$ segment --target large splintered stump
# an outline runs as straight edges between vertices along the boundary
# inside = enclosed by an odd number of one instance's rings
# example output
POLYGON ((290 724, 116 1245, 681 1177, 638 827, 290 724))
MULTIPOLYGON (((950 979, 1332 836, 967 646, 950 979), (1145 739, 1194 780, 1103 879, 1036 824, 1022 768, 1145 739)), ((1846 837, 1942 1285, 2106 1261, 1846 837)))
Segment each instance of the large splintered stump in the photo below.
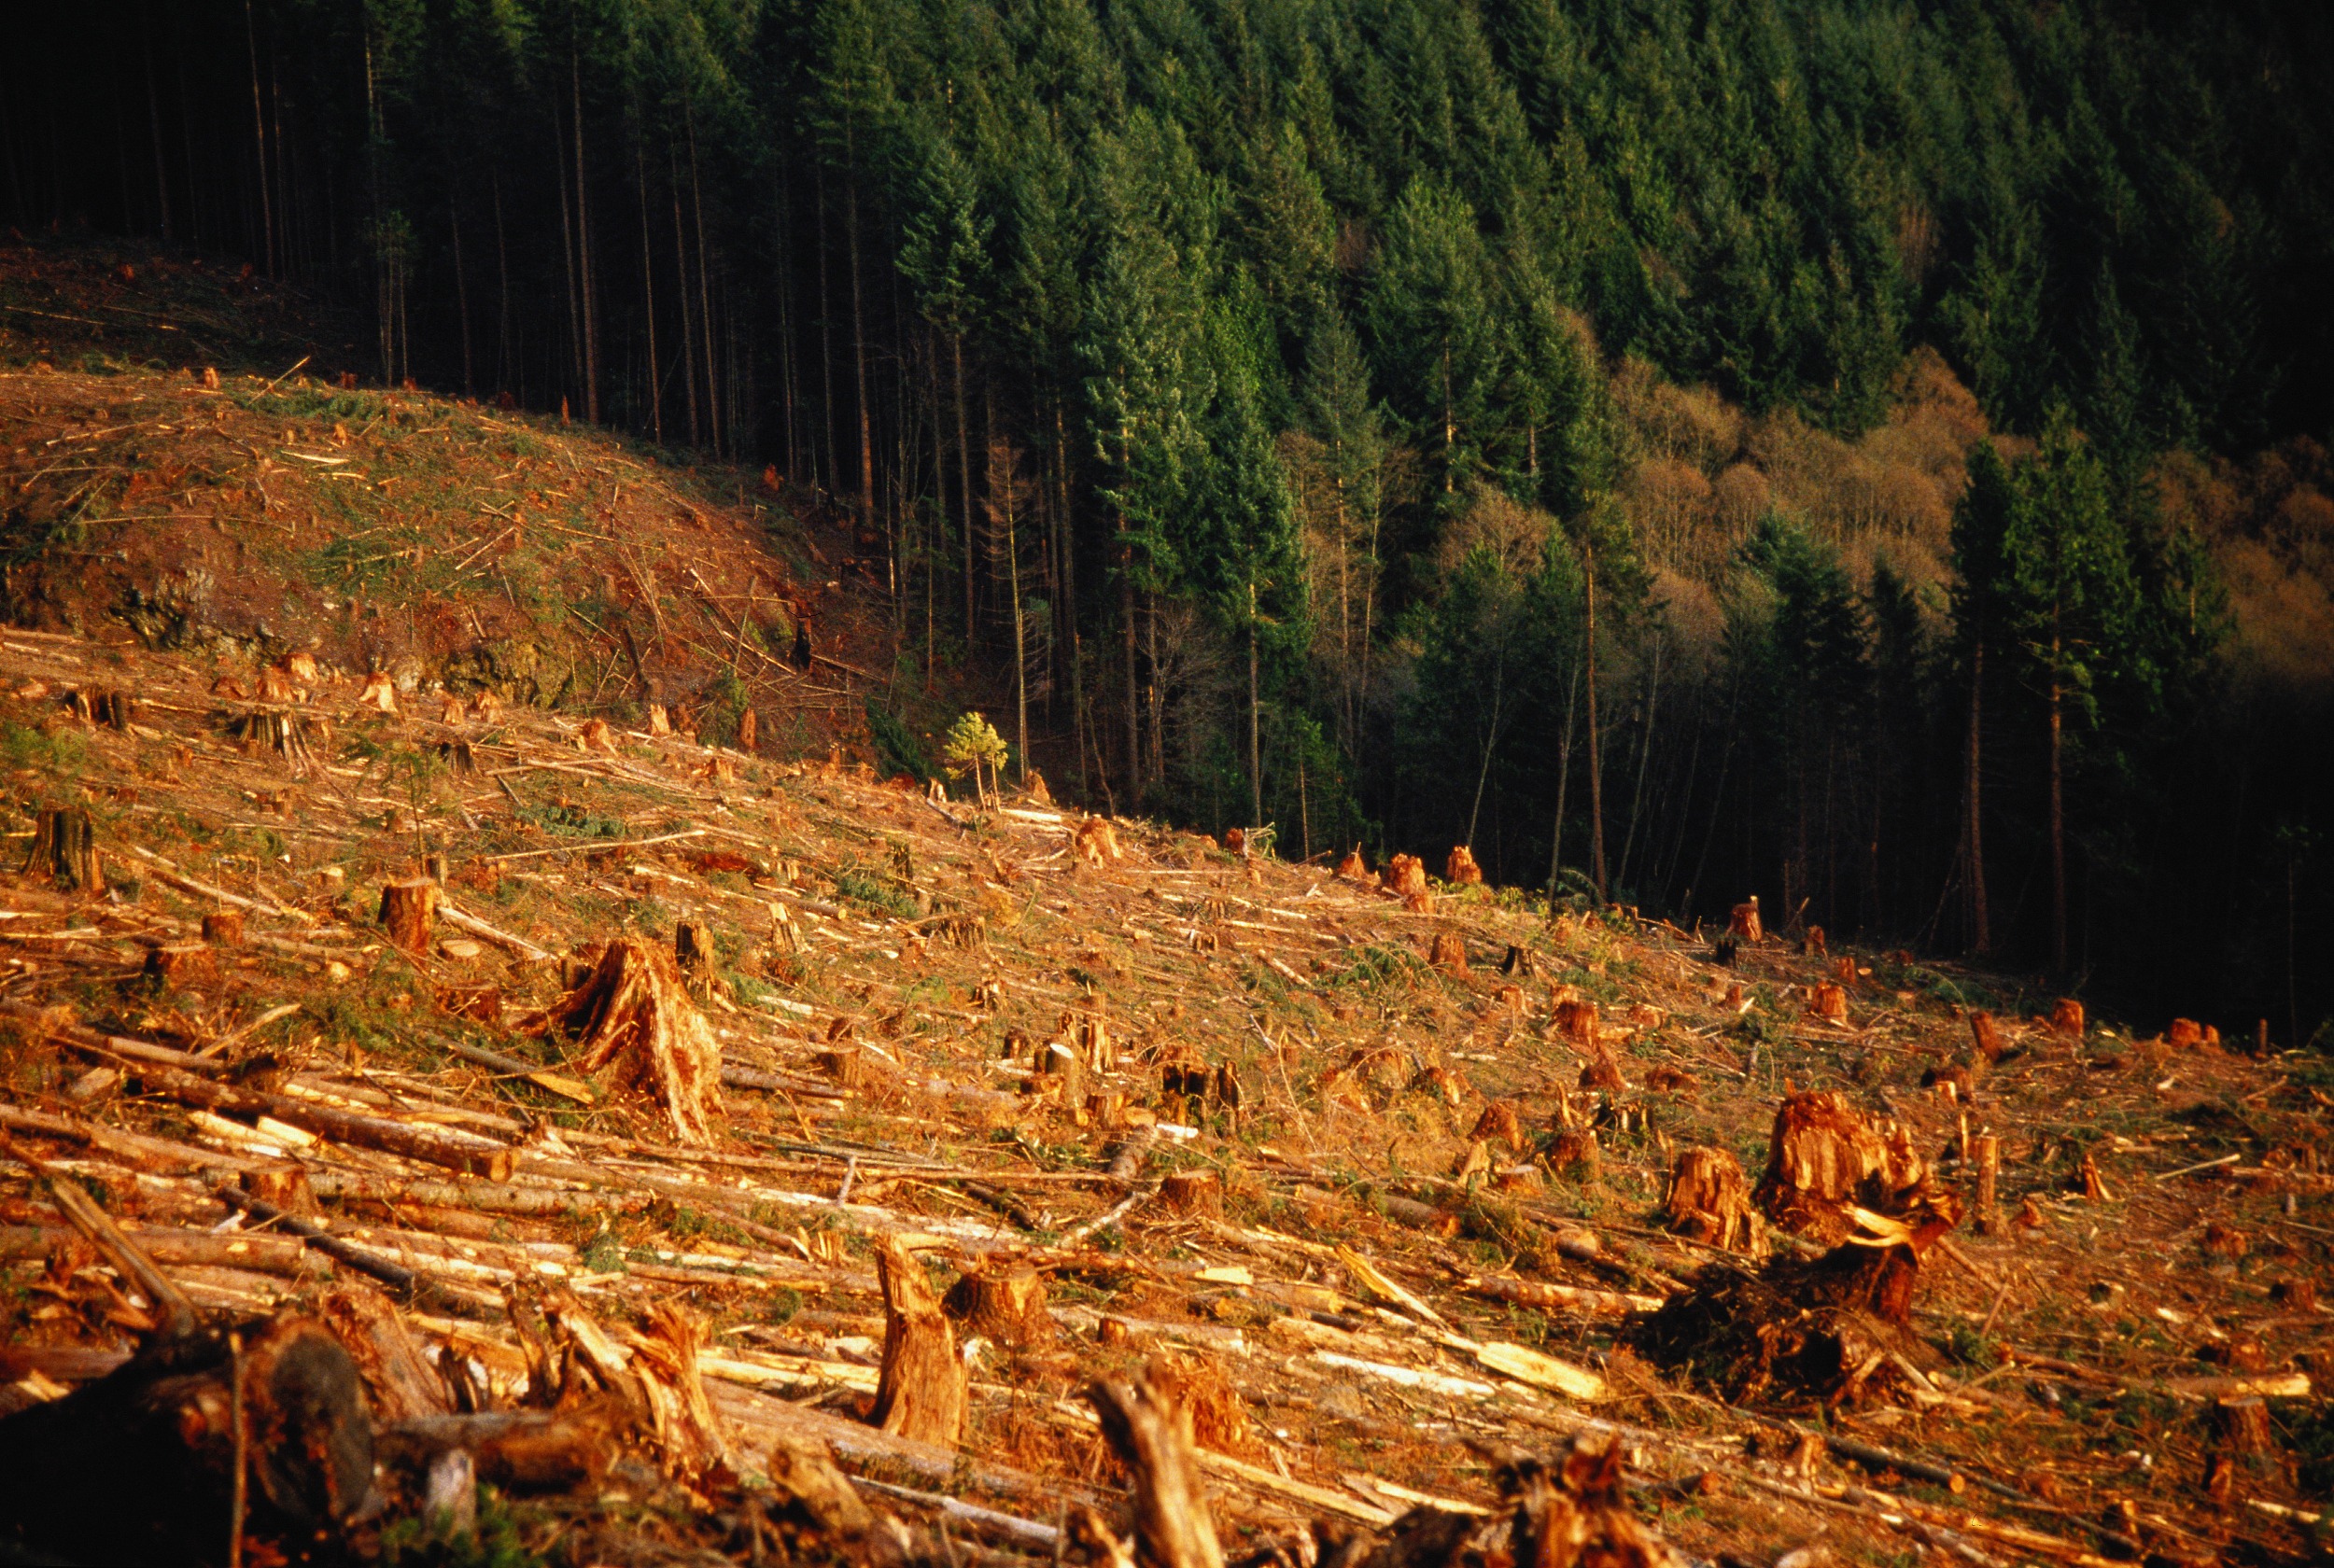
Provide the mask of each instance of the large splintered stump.
POLYGON ((357 1367, 334 1337, 312 1318, 288 1310, 270 1323, 162 1340, 106 1378, 0 1421, 0 1532, 42 1553, 80 1562, 176 1564, 225 1556, 235 1482, 237 1383, 246 1438, 246 1562, 260 1543, 296 1552, 316 1533, 347 1519, 371 1494, 373 1465, 373 1432, 357 1367))
POLYGON ((391 944, 406 953, 417 956, 426 955, 429 949, 436 912, 443 895, 439 885, 427 877, 414 877, 384 884, 378 917, 391 944))
POLYGON ((895 1236, 884 1238, 878 1251, 879 1277, 885 1306, 886 1332, 873 1420, 885 1433, 950 1446, 960 1441, 966 1409, 968 1379, 950 1324, 933 1293, 922 1267, 904 1240, 895 1236))
POLYGON ((35 833, 27 869, 35 874, 47 874, 57 886, 87 893, 102 893, 105 889, 100 855, 95 845, 92 821, 87 809, 78 807, 42 810, 36 820, 35 833))
POLYGON ((1853 1229, 1847 1209, 1853 1204, 1877 1210, 1887 1206, 1886 1174, 1891 1155, 1887 1142, 1835 1092, 1813 1091, 1787 1096, 1778 1110, 1773 1127, 1767 1166, 1753 1196, 1760 1209, 1783 1228, 1826 1241, 1841 1240, 1853 1229))
POLYGON ((1892 1399, 1915 1383, 1906 1366, 1936 1363, 1936 1353, 1910 1330, 1913 1305, 1924 1256, 1960 1218, 1960 1206, 1948 1194, 1933 1194, 1903 1222, 1865 1211, 1857 1234, 1813 1260, 1785 1254, 1769 1260, 1755 1272, 1716 1263, 1695 1273, 1688 1290, 1674 1295, 1637 1331, 1637 1347, 1660 1365, 1688 1371, 1735 1403, 1753 1399, 1773 1388, 1792 1396, 1849 1405, 1892 1399))
POLYGON ((1512 1151, 1522 1149, 1523 1136, 1520 1121, 1513 1101, 1495 1100, 1486 1104, 1469 1134, 1470 1140, 1485 1142, 1497 1141, 1512 1151))
POLYGON ((2050 1026, 2054 1033, 2069 1039, 2081 1039, 2086 1029, 2086 1015, 2083 1002, 2075 999, 2060 998, 2054 1005, 2050 1026))
POLYGON ((723 1431, 700 1379, 697 1364, 709 1338, 704 1320, 671 1303, 658 1302, 648 1306, 642 1329, 625 1335, 632 1352, 630 1365, 647 1406, 650 1425, 668 1473, 687 1481, 732 1468, 723 1431))
POLYGON ((1022 1347, 1051 1340, 1055 1332, 1054 1321, 1047 1310, 1043 1277, 1031 1266, 996 1259, 965 1272, 949 1293, 943 1305, 963 1327, 967 1337, 979 1337, 1006 1346, 1022 1347))
POLYGON ((684 1143, 710 1141, 710 1116, 720 1108, 721 1052, 708 1024, 688 996, 672 960, 659 945, 624 938, 606 945, 590 974, 555 1010, 559 1022, 581 1040, 575 1065, 587 1073, 609 1073, 618 1085, 644 1089, 663 1102, 676 1134, 684 1143))
POLYGON ((1398 853, 1392 857, 1386 875, 1386 889, 1401 898, 1426 897, 1428 892, 1425 869, 1419 857, 1398 853))
POLYGON ((1755 1246, 1756 1218, 1750 1201, 1746 1176, 1734 1155, 1717 1147, 1693 1147, 1680 1150, 1672 1167, 1663 1209, 1669 1230, 1715 1246, 1747 1253, 1755 1246))
POLYGON ((1747 902, 1732 907, 1727 934, 1738 941, 1755 945, 1764 942, 1765 936, 1757 895, 1751 895, 1747 902))
POLYGON ((1087 869, 1098 871, 1116 863, 1121 857, 1112 822, 1107 818, 1089 817, 1080 821, 1073 834, 1073 851, 1076 861, 1087 869))
POLYGON ((1132 1519, 1138 1559, 1147 1568, 1220 1568, 1225 1560, 1215 1531, 1198 1463, 1191 1415, 1161 1379, 1147 1370, 1132 1384, 1104 1379, 1089 1390, 1104 1436, 1131 1476, 1132 1519))
POLYGON ((1379 881, 1378 875, 1371 871, 1357 847, 1349 851, 1337 861, 1335 875, 1339 879, 1352 882, 1366 887, 1376 887, 1379 881))
POLYGON ((1438 971, 1462 975, 1468 973, 1468 960, 1464 940, 1455 931, 1443 930, 1433 933, 1429 953, 1429 965, 1438 971))
POLYGON ((1454 846, 1446 860, 1445 881, 1455 885, 1482 884, 1483 879, 1482 871, 1469 846, 1454 846))
POLYGON ((1996 1021, 1990 1013, 1983 1010, 1973 1010, 1968 1016, 1975 1051, 1990 1065, 2000 1059, 2004 1047, 1996 1021))
POLYGON ((360 706, 370 707, 386 714, 395 714, 398 710, 397 689, 393 679, 386 672, 376 671, 368 676, 358 699, 360 706))

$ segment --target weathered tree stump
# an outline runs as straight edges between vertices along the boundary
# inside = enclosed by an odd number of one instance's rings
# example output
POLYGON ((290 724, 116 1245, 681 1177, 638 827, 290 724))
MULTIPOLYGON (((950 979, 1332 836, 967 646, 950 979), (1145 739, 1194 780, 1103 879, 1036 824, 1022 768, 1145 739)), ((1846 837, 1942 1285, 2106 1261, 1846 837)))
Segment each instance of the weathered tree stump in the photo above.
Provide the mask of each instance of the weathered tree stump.
POLYGON ((1590 1047, 1588 1058, 1580 1074, 1579 1085, 1581 1088, 1601 1090, 1614 1094, 1626 1092, 1627 1085, 1617 1058, 1608 1045, 1599 1040, 1590 1047))
POLYGON ((178 987, 216 979, 218 972, 214 949, 205 943, 162 945, 148 950, 143 967, 144 977, 157 987, 178 987))
POLYGON ((44 810, 39 814, 27 870, 36 873, 47 872, 59 887, 93 894, 102 893, 105 889, 100 855, 95 846, 93 825, 87 810, 78 806, 44 810))
POLYGON ((387 672, 375 671, 368 676, 359 696, 359 704, 386 714, 396 714, 399 710, 396 682, 387 672))
POLYGON ((608 943, 589 977, 555 1009, 567 1029, 582 1037, 576 1065, 589 1074, 612 1070, 619 1082, 648 1092, 662 1102, 677 1136, 684 1142, 699 1143, 710 1141, 710 1116, 720 1108, 721 1052, 709 1025, 691 1000, 673 965, 661 947, 642 941, 620 940, 608 943))
POLYGON ((2054 1005, 2051 1020, 2051 1028, 2054 1033, 2072 1039, 2080 1039, 2086 1030, 2086 1016, 2084 1005, 2079 1000, 2061 997, 2054 1005))
POLYGON ((1065 1042, 1057 1041, 1047 1043, 1039 1054, 1038 1064, 1040 1072, 1051 1080, 1064 1106, 1074 1106, 1079 1103, 1083 1092, 1084 1071, 1076 1051, 1065 1042))
POLYGON ((1809 1012, 1811 1015, 1831 1022, 1844 1025, 1849 1017, 1845 989, 1837 984, 1825 983, 1815 986, 1809 1012))
POLYGON ((1483 879, 1482 871, 1469 847, 1462 845, 1453 847, 1446 860, 1445 881, 1456 885, 1481 885, 1483 879))
POLYGON ((1524 1141, 1519 1118, 1512 1101, 1495 1100, 1488 1103, 1479 1116, 1469 1135, 1471 1140, 1500 1142, 1511 1150, 1521 1150, 1524 1141))
POLYGON ((202 934, 204 942, 219 945, 231 946, 240 945, 244 937, 246 916, 241 909, 222 909, 204 915, 202 922, 202 934))
POLYGON ((426 877, 414 877, 384 884, 378 916, 391 944, 410 955, 424 956, 429 950, 442 891, 438 883, 426 877))
POLYGON ((1746 1176, 1733 1154, 1711 1146, 1681 1149, 1673 1164, 1663 1211, 1670 1230, 1730 1251, 1750 1253, 1755 1243, 1755 1216, 1750 1201, 1746 1176))
POLYGON ((1514 979, 1527 978, 1537 973, 1537 964, 1530 951, 1519 945, 1510 945, 1500 965, 1500 970, 1503 974, 1514 979))
POLYGON ((1028 1265, 999 1262, 971 1269, 962 1276, 946 1298, 944 1306, 970 1336, 977 1336, 1006 1346, 1022 1347, 1052 1339, 1056 1324, 1047 1311, 1043 1275, 1028 1265))
POLYGON ((1557 1131, 1550 1146, 1547 1164, 1559 1175, 1580 1183, 1595 1183, 1601 1175, 1601 1153, 1594 1132, 1590 1128, 1567 1127, 1557 1131))
POLYGON ((1823 928, 1818 925, 1809 925, 1806 929, 1801 941, 1801 951, 1803 955, 1817 958, 1828 957, 1827 938, 1823 928))
POLYGON ((1176 1171, 1162 1179, 1160 1195, 1162 1202, 1172 1212, 1188 1217, 1218 1218, 1222 1213, 1221 1182, 1213 1171, 1176 1171))
POLYGON ((2215 1422, 2221 1449, 2233 1456, 2259 1458, 2275 1452, 2275 1438, 2265 1400, 2259 1395, 2225 1396, 2216 1403, 2215 1422))
POLYGON ((1990 1065, 1999 1061, 2004 1047, 1996 1021, 1990 1013, 1983 1010, 1973 1010, 1968 1016, 1974 1047, 1978 1055, 1990 1065))
POLYGON ((1998 1183, 2000 1165, 2000 1139, 1996 1134, 1981 1134, 1973 1139, 1975 1170, 1975 1224, 1979 1234, 1993 1235, 2002 1228, 1998 1206, 1998 1183))
POLYGON ((1222 1568, 1224 1555, 1215 1532, 1198 1463, 1190 1413, 1148 1369, 1134 1384, 1101 1381, 1089 1391, 1105 1438, 1130 1474, 1137 1560, 1150 1568, 1222 1568))
POLYGON ((1595 1003, 1580 1000, 1563 1000, 1555 1004, 1553 1020, 1555 1034, 1566 1042, 1576 1044, 1592 1044, 1597 1040, 1598 1011, 1595 1003))
POLYGON ((861 1086, 865 1080, 865 1062, 858 1046, 841 1045, 817 1053, 816 1059, 822 1071, 837 1087, 848 1090, 861 1086))
POLYGON ((932 1291, 921 1266, 899 1237, 886 1237, 878 1248, 879 1277, 886 1311, 886 1333, 873 1420, 885 1433, 944 1445, 954 1445, 961 1437, 967 1402, 967 1372, 958 1354, 955 1335, 932 1291))
POLYGON ((1813 1091, 1787 1096, 1779 1108, 1771 1134, 1768 1164, 1752 1196, 1755 1202, 1776 1223, 1789 1230, 1828 1242, 1842 1240, 1853 1228, 1845 1210, 1852 1204, 1877 1210, 1889 1200, 1889 1146, 1839 1093, 1813 1091))
POLYGON ((1455 931, 1444 930, 1436 931, 1432 936, 1429 954, 1429 963, 1434 969, 1455 974, 1466 974, 1469 971, 1464 940, 1455 931))
POLYGON ((757 750, 758 730, 758 721, 755 710, 750 707, 741 711, 738 720, 736 736, 737 749, 750 754, 757 750))
POLYGON ((292 1215, 306 1216, 319 1212, 319 1207, 310 1183, 305 1167, 295 1161, 264 1164, 239 1173, 238 1185, 249 1196, 292 1215))
POLYGON ((1738 941, 1755 945, 1763 943, 1765 935, 1757 896, 1752 894, 1747 902, 1734 906, 1731 912, 1727 934, 1738 941))
POLYGON ((505 1011, 505 1000, 499 986, 452 986, 437 987, 434 997, 437 1007, 450 1016, 472 1020, 495 1029, 502 1026, 505 1011))
POLYGON ((1403 854, 1397 854, 1392 857, 1386 875, 1386 888, 1393 893, 1405 899, 1427 896, 1428 890, 1423 863, 1418 857, 1403 854))
POLYGON ((681 920, 675 926, 675 958, 683 976, 694 978, 707 973, 713 963, 714 956, 710 936, 702 924, 693 920, 681 920))
POLYGON ((1118 1090, 1103 1090, 1089 1093, 1085 1098, 1085 1109, 1089 1124, 1099 1129, 1111 1130, 1123 1127, 1126 1119, 1126 1094, 1118 1090))

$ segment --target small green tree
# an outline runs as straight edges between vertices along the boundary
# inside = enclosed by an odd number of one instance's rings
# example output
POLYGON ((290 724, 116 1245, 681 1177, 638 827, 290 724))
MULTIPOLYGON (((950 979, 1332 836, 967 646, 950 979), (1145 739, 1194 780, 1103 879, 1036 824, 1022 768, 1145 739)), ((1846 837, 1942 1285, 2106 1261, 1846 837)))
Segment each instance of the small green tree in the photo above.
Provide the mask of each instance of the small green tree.
POLYGON ((1005 742, 980 712, 968 710, 953 724, 945 740, 944 758, 949 774, 959 778, 970 773, 977 798, 985 805, 994 800, 994 782, 1009 752, 1005 742))

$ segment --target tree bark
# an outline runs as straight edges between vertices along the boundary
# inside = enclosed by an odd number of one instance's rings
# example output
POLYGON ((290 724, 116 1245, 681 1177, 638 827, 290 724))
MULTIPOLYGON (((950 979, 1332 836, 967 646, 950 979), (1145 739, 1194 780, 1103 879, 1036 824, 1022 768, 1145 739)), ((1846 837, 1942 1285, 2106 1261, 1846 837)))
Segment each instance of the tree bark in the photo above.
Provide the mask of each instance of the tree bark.
POLYGON ((391 944, 406 953, 418 956, 428 953, 441 891, 435 881, 417 877, 389 883, 383 886, 379 914, 380 923, 386 928, 391 944))

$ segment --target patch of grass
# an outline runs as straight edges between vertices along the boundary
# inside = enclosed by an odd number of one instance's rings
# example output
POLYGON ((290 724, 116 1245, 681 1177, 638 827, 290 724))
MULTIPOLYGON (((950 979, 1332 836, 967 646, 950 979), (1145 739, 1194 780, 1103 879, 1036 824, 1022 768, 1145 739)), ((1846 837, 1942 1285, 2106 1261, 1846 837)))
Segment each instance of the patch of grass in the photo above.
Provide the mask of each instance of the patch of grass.
POLYGON ((835 878, 837 898, 870 911, 904 919, 913 919, 917 913, 913 899, 884 875, 855 867, 847 867, 837 871, 835 878))
POLYGON ((1389 944, 1374 944, 1359 948, 1348 967, 1329 976, 1326 983, 1333 987, 1346 987, 1372 990, 1398 985, 1406 986, 1415 983, 1428 973, 1427 963, 1409 948, 1389 944))
POLYGON ((11 721, 0 721, 0 761, 19 768, 32 768, 75 776, 85 770, 89 758, 89 749, 81 736, 69 731, 50 733, 11 721))
POLYGON ((482 1486, 477 1492, 476 1524, 472 1531, 443 1539, 434 1533, 429 1521, 417 1517, 397 1520, 382 1531, 380 1540, 381 1561, 390 1568, 531 1568, 544 1559, 526 1545, 520 1524, 497 1489, 482 1486))

